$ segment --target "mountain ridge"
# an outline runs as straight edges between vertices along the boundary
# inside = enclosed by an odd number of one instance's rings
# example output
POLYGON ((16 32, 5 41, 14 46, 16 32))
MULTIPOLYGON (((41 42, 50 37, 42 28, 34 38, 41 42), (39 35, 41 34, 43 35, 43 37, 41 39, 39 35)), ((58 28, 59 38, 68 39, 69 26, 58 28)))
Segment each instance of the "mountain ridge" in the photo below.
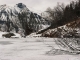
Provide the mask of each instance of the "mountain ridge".
POLYGON ((50 25, 50 24, 49 20, 47 20, 43 18, 39 15, 36 13, 31 12, 26 6, 26 5, 22 3, 19 3, 17 4, 13 7, 5 5, 1 5, 0 8, 0 21, 3 23, 0 25, 5 24, 6 24, 9 30, 10 28, 11 30, 10 26, 11 28, 11 24, 12 26, 16 31, 17 33, 19 29, 20 28, 25 30, 23 27, 25 26, 26 27, 25 25, 27 24, 28 27, 27 28, 33 29, 33 32, 37 32, 39 30, 44 28, 44 26, 49 27, 46 25, 50 25), (24 23, 25 21, 25 24, 24 23), (24 25, 24 26, 23 26, 23 25, 24 25))

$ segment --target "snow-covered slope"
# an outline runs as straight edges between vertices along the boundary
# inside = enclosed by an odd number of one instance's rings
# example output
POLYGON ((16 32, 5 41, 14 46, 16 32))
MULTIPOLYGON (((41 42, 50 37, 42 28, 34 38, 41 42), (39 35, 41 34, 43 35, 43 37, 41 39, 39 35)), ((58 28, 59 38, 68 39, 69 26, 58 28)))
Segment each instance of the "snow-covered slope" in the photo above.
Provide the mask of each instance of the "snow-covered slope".
POLYGON ((26 20, 25 22, 26 22, 27 25, 28 25, 29 28, 33 29, 34 31, 37 31, 41 29, 45 28, 43 27, 45 25, 45 26, 49 26, 50 25, 50 22, 47 20, 38 15, 39 15, 30 11, 26 6, 26 5, 23 4, 23 3, 18 3, 18 4, 16 4, 14 7, 8 6, 7 5, 2 5, 0 6, 0 23, 2 25, 2 24, 6 24, 8 26, 8 28, 10 28, 10 26, 13 27, 14 29, 16 29, 16 32, 19 28, 23 28, 23 25, 22 25, 24 22, 21 22, 21 20, 26 20), (23 16, 23 18, 21 19, 21 16, 23 16), (25 15, 22 15, 24 13, 25 15), (19 16, 21 14, 21 16, 19 16), (21 20, 20 19, 21 19, 21 20))

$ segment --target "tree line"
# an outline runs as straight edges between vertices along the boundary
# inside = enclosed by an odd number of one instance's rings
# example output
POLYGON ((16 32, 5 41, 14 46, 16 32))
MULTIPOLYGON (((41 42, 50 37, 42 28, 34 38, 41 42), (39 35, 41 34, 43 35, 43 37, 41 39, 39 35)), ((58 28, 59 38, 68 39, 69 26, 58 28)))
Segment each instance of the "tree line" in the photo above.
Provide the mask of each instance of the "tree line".
POLYGON ((45 11, 49 14, 51 21, 52 19, 52 23, 51 26, 46 29, 39 32, 37 33, 41 33, 49 29, 58 28, 56 27, 62 26, 73 21, 79 20, 80 14, 80 0, 76 0, 78 1, 71 1, 70 4, 69 4, 65 6, 63 3, 61 4, 58 3, 56 7, 53 9, 49 8, 45 11))

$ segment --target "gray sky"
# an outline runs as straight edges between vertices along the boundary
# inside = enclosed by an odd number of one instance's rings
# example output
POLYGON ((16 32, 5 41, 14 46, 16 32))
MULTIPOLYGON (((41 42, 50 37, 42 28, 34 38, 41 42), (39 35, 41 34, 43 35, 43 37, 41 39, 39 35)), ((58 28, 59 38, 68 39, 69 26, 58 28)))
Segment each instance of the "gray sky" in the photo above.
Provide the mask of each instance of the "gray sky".
POLYGON ((61 3, 69 4, 69 3, 71 0, 0 0, 0 5, 6 4, 10 6, 11 5, 11 6, 14 6, 15 4, 17 4, 17 3, 23 3, 26 4, 26 5, 32 11, 40 13, 39 12, 42 12, 45 11, 48 7, 53 7, 56 6, 57 2, 60 2, 61 3), (38 11, 40 11, 38 12, 38 11))

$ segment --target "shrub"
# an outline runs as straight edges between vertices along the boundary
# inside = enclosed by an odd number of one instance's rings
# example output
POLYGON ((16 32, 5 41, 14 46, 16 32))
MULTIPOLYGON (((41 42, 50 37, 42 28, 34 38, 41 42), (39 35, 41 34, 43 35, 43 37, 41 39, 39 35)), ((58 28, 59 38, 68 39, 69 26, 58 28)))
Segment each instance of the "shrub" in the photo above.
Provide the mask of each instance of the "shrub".
POLYGON ((3 34, 2 37, 10 38, 11 36, 15 36, 15 34, 11 33, 6 33, 8 34, 3 34))

